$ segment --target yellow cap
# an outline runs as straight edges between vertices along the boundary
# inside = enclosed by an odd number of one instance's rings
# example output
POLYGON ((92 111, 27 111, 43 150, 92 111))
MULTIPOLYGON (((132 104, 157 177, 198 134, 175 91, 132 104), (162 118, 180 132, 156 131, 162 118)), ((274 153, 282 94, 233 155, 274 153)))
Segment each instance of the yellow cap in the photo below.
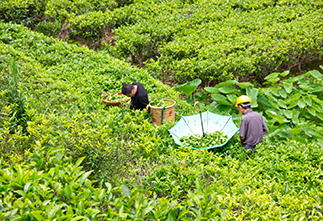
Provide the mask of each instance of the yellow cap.
POLYGON ((247 96, 245 95, 241 95, 243 96, 238 97, 237 101, 235 105, 235 107, 238 107, 239 104, 244 103, 249 103, 247 102, 251 103, 251 99, 247 96))

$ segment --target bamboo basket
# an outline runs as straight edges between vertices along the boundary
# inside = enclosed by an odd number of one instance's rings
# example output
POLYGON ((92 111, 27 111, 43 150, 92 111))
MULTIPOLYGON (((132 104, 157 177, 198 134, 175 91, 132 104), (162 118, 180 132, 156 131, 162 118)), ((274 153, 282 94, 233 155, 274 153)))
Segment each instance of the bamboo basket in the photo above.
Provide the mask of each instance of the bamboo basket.
MULTIPOLYGON (((111 94, 118 94, 120 96, 126 96, 124 95, 120 92, 116 92, 114 93, 110 93, 106 95, 102 98, 102 102, 106 104, 108 106, 118 106, 122 103, 118 101, 115 102, 107 101, 106 102, 106 98, 111 94)), ((130 101, 130 99, 128 99, 124 102, 126 102, 130 101)))
POLYGON ((163 121, 170 121, 168 120, 175 122, 175 106, 176 102, 173 100, 169 99, 161 99, 167 101, 174 103, 172 105, 165 107, 159 107, 153 106, 150 104, 149 103, 150 110, 152 117, 153 123, 158 126, 163 124, 163 121))

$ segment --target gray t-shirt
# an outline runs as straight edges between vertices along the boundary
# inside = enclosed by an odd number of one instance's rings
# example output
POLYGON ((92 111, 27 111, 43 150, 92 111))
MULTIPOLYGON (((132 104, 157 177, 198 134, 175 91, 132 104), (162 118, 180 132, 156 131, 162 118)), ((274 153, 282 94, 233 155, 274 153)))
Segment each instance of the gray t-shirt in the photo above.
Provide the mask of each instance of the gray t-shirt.
POLYGON ((251 109, 249 109, 242 118, 240 127, 239 136, 244 137, 245 137, 245 141, 242 143, 250 146, 254 146, 261 142, 263 138, 263 132, 269 131, 268 130, 267 126, 261 114, 255 112, 251 109))

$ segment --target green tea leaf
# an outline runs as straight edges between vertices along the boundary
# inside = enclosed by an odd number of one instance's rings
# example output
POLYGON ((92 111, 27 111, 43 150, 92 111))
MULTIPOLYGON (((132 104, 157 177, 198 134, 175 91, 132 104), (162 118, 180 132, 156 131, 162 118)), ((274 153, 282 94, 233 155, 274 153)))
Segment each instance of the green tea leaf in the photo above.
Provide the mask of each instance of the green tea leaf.
POLYGON ((41 215, 42 213, 43 212, 39 210, 35 210, 30 213, 33 217, 37 219, 37 221, 41 221, 45 220, 43 216, 41 215))
POLYGON ((124 185, 120 186, 122 187, 122 190, 124 194, 128 197, 130 197, 130 191, 128 187, 124 185))

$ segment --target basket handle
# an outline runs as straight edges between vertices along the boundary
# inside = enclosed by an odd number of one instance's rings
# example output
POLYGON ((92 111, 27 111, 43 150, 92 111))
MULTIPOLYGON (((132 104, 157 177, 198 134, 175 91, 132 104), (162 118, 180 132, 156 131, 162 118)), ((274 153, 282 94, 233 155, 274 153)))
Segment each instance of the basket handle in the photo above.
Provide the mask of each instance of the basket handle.
POLYGON ((161 126, 163 123, 163 115, 165 108, 165 107, 162 108, 161 117, 161 126))

